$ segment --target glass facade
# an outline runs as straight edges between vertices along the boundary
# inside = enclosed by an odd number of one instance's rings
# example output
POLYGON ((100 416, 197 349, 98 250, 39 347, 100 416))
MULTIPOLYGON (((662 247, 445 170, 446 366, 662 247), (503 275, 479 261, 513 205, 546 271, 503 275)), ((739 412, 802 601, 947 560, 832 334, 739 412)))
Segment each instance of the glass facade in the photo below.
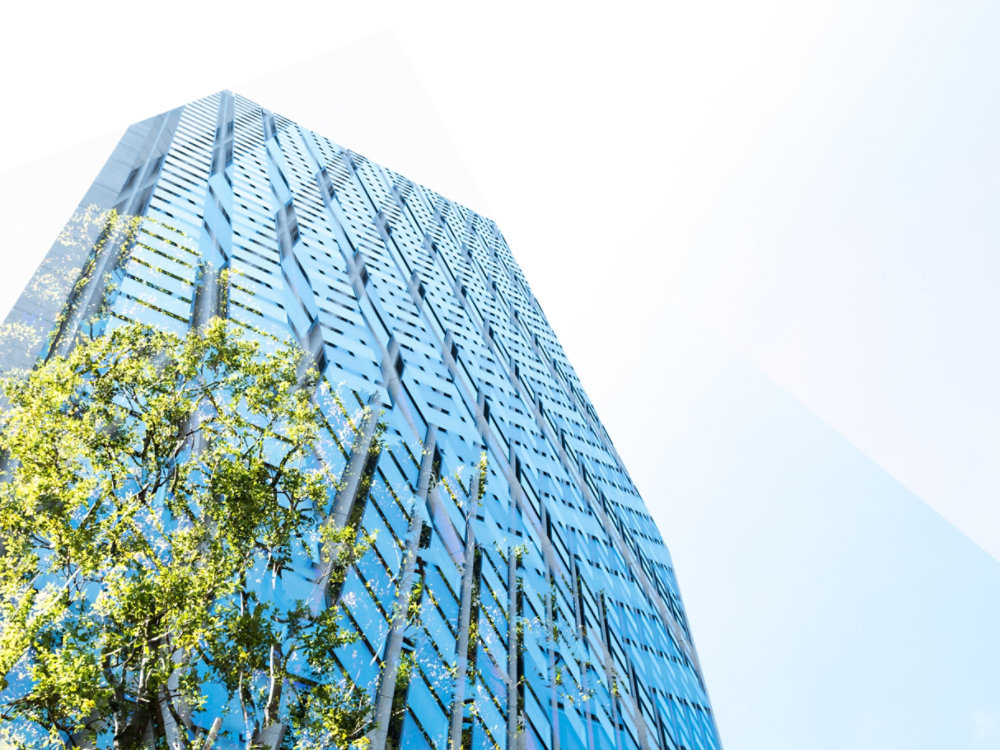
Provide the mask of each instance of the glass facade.
MULTIPOLYGON (((558 748, 707 750, 721 747, 667 548, 495 223, 241 97, 223 91, 131 127, 81 206, 95 205, 99 226, 79 217, 55 246, 5 323, 4 366, 29 367, 40 355, 66 347, 80 329, 142 321, 179 334, 217 314, 225 314, 269 350, 292 336, 310 355, 326 381, 352 408, 373 410, 355 430, 332 431, 320 458, 345 478, 332 512, 375 534, 375 543, 336 592, 361 637, 338 654, 343 665, 374 698, 374 748, 558 748), (393 617, 399 597, 418 603, 416 617, 393 617), (101 212, 111 209, 142 219, 125 227, 101 212), (406 655, 413 667, 402 677, 395 668, 406 655)), ((302 559, 264 594, 289 601, 308 598, 316 587, 316 560, 302 559)), ((330 424, 343 425, 349 418, 330 401, 330 424)))

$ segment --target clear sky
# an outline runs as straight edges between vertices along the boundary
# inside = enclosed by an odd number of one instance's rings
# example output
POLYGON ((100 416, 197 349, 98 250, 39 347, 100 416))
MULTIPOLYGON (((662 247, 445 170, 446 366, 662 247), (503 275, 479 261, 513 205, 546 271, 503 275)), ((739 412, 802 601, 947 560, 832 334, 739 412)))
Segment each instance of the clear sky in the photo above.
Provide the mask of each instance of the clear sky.
POLYGON ((0 211, 7 241, 0 305, 10 305, 127 124, 214 91, 229 87, 497 220, 650 508, 674 556, 727 748, 983 748, 1000 746, 1000 658, 994 641, 1000 625, 1000 389, 998 205, 1000 189, 1000 3, 845 2, 617 4, 611 8, 509 4, 484 7, 372 2, 363 9, 247 2, 234 7, 184 1, 150 11, 103 2, 8 10, 0 47, 5 118, 0 118, 0 211))

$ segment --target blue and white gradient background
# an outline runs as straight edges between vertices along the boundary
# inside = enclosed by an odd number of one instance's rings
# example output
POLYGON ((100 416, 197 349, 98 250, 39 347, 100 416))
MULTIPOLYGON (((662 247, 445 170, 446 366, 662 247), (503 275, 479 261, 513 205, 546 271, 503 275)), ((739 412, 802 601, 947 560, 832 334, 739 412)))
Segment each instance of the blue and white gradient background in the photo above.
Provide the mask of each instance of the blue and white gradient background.
POLYGON ((0 217, 5 231, 0 305, 8 309, 128 124, 220 89, 231 88, 497 221, 647 503, 673 555, 723 741, 727 748, 1000 748, 1000 294, 1000 3, 887 2, 777 3, 617 4, 615 9, 508 4, 488 11, 464 5, 370 3, 363 9, 249 2, 226 7, 186 1, 145 11, 128 4, 96 3, 3 11, 0 217))

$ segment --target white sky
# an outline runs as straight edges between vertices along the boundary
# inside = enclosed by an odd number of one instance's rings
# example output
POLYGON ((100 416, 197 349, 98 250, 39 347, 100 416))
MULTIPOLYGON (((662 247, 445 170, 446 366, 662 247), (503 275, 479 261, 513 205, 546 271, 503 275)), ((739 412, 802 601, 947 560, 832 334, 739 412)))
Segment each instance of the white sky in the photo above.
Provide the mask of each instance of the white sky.
MULTIPOLYGON (((727 342, 996 557, 1000 558, 1000 411, 997 283, 1000 279, 995 211, 1000 177, 1000 89, 994 75, 1000 62, 1000 7, 994 3, 775 3, 616 5, 616 9, 507 4, 505 10, 384 3, 319 11, 304 4, 241 3, 238 9, 183 1, 153 15, 132 5, 99 3, 8 10, 0 53, 4 71, 1 171, 101 136, 117 135, 126 124, 221 88, 269 94, 262 103, 497 219, 625 454, 632 425, 612 414, 620 361, 655 365, 659 312, 678 307, 727 342), (286 77, 247 83, 365 38, 357 49, 286 77), (627 352, 615 352, 615 337, 639 320, 646 335, 627 352)), ((7 182, 7 204, 19 208, 7 225, 45 227, 40 236, 52 238, 110 148, 104 145, 81 172, 49 174, 43 191, 67 191, 46 225, 36 195, 17 195, 26 177, 7 182)), ((6 280, 15 289, 35 265, 27 248, 6 280)))
MULTIPOLYGON (((688 608, 696 610, 699 549, 715 549, 711 524, 696 525, 662 477, 695 414, 704 416, 714 395, 681 377, 683 357, 708 356, 676 345, 677 328, 698 330, 770 379, 1000 561, 1000 383, 998 206, 1000 187, 1000 4, 993 2, 781 2, 584 5, 368 3, 364 9, 297 3, 175 3, 152 14, 133 4, 21 5, 5 14, 0 49, 4 117, 0 119, 0 211, 9 243, 0 284, 0 306, 10 306, 127 124, 220 89, 232 89, 497 220, 675 555, 688 608)), ((727 680, 698 639, 711 689, 727 680)), ((988 706, 975 708, 983 727, 1000 720, 988 706)), ((693 612, 696 633, 711 614, 693 612)))

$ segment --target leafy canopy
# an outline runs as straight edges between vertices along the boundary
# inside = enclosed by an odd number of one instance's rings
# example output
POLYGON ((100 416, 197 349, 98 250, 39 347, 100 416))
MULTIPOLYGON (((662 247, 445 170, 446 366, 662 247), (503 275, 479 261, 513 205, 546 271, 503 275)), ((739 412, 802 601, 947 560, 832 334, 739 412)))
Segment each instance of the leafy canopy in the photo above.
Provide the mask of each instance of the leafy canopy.
POLYGON ((338 606, 326 607, 322 590, 309 600, 286 603, 271 594, 298 556, 332 565, 334 584, 371 544, 350 528, 331 528, 325 517, 336 487, 335 479, 313 456, 327 425, 314 397, 315 372, 302 373, 301 352, 291 345, 267 355, 237 334, 232 325, 218 319, 183 339, 140 325, 122 326, 105 336, 78 344, 66 358, 52 358, 24 379, 6 383, 7 410, 0 439, 6 475, 0 489, 0 722, 8 728, 7 743, 31 747, 89 742, 124 749, 144 746, 150 730, 158 746, 202 748, 214 739, 208 729, 216 717, 226 719, 222 733, 250 747, 268 726, 283 725, 286 747, 343 747, 364 742, 371 701, 340 669, 332 651, 355 637, 341 625, 338 606))

